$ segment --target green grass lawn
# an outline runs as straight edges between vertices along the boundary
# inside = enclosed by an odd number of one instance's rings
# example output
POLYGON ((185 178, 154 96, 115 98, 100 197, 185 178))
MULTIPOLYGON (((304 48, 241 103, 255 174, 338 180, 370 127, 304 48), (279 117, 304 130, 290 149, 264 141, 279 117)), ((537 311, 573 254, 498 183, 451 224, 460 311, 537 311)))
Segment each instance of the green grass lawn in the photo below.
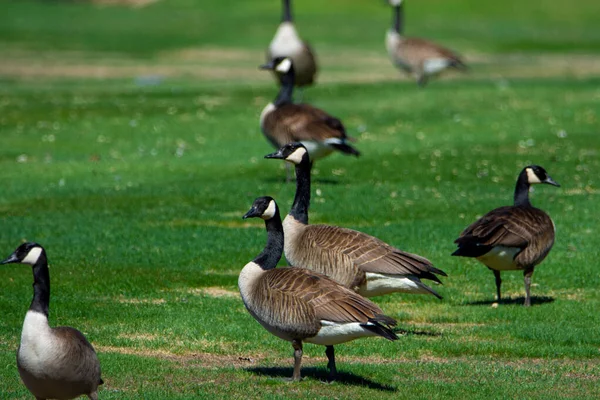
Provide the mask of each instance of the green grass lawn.
MULTIPOLYGON (((537 2, 414 1, 407 4, 407 31, 447 43, 475 59, 472 73, 434 81, 423 91, 401 76, 386 60, 383 39, 390 11, 378 1, 330 1, 324 10, 316 0, 296 3, 300 31, 313 42, 323 66, 319 85, 305 91, 305 99, 342 118, 362 155, 359 159, 334 155, 316 164, 310 220, 359 229, 404 249, 426 256, 449 275, 437 290, 445 297, 394 295, 373 299, 407 331, 394 343, 378 339, 360 340, 336 347, 340 381, 330 385, 321 382, 327 375, 324 348, 306 344, 302 383, 288 384, 280 378, 292 376, 292 346, 270 335, 247 313, 237 292, 237 273, 264 247, 265 233, 262 221, 240 219, 257 196, 272 195, 286 212, 294 195, 294 184, 285 184, 283 164, 261 158, 273 150, 259 132, 257 116, 276 91, 270 77, 256 69, 279 18, 279 1, 203 2, 164 0, 141 9, 54 2, 0 2, 0 79, 0 258, 8 256, 22 240, 37 241, 47 247, 52 277, 51 324, 76 326, 97 348, 105 380, 100 399, 272 398, 598 398, 600 394, 600 295, 598 206, 600 199, 600 91, 598 2, 586 0, 575 6, 549 0, 537 2), (494 275, 477 262, 451 257, 454 239, 472 221, 494 207, 511 203, 517 173, 530 162, 544 166, 561 187, 536 187, 531 202, 551 214, 558 232, 555 247, 533 275, 533 308, 521 307, 524 295, 522 273, 503 273, 505 302, 494 308, 494 275)), ((0 399, 31 399, 17 373, 15 356, 24 315, 31 299, 31 268, 13 264, 0 267, 0 399)))

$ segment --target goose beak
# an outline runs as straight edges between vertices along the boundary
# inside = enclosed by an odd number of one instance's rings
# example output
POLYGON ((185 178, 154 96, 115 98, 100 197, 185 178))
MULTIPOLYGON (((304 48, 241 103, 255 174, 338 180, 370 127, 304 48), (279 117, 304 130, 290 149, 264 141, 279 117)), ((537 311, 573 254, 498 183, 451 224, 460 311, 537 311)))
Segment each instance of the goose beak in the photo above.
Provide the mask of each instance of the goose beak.
POLYGON ((262 70, 273 70, 275 67, 274 62, 272 60, 267 63, 259 66, 259 69, 262 70))
POLYGON ((265 155, 264 158, 269 159, 283 159, 285 158, 280 148, 279 150, 273 153, 265 155))
POLYGON ((242 218, 244 219, 256 217, 260 217, 260 213, 254 208, 256 207, 252 207, 242 218))
POLYGON ((16 255, 17 254, 13 253, 6 259, 0 262, 0 264, 18 263, 20 262, 20 261, 16 255))
POLYGON ((559 184, 555 181, 549 176, 548 175, 545 181, 544 179, 544 183, 552 185, 558 187, 560 187, 560 184, 559 184))

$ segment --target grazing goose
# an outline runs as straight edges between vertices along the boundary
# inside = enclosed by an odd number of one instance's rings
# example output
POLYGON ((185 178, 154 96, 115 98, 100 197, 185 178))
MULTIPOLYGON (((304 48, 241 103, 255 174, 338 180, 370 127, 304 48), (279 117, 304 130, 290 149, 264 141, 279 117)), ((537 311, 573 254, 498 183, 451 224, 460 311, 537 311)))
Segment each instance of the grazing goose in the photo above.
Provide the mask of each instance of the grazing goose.
POLYGON ((529 200, 529 185, 542 183, 559 186, 546 172, 542 167, 535 165, 529 165, 522 170, 517 180, 514 196, 514 205, 497 208, 489 212, 464 230, 455 242, 459 246, 452 256, 474 257, 494 272, 497 291, 497 301, 501 300, 501 271, 514 270, 523 270, 526 295, 524 306, 531 306, 530 290, 531 278, 534 271, 534 267, 545 258, 553 246, 555 235, 554 223, 545 212, 532 206, 529 200))
POLYGON ((411 37, 405 37, 402 35, 403 27, 403 0, 389 0, 389 4, 393 6, 393 24, 391 29, 387 32, 386 39, 386 48, 391 59, 394 64, 405 72, 414 76, 419 86, 425 86, 429 78, 438 74, 444 70, 449 68, 453 68, 466 71, 467 67, 463 62, 456 54, 449 50, 430 41, 424 39, 411 37))
POLYGON ((35 243, 23 243, 11 255, 0 264, 17 263, 28 264, 33 267, 34 291, 33 299, 24 321, 20 345, 17 354, 17 364, 19 373, 26 387, 38 400, 47 399, 72 399, 85 394, 92 400, 98 400, 97 389, 102 383, 100 365, 94 349, 82 333, 72 327, 61 327, 51 328, 48 323, 50 292, 50 279, 46 253, 43 247, 35 243))
POLYGON ((297 186, 293 205, 283 224, 285 235, 285 255, 289 263, 298 267, 307 268, 329 276, 344 286, 366 297, 371 297, 396 292, 420 294, 429 293, 441 298, 434 290, 422 283, 420 279, 428 279, 441 283, 435 274, 446 276, 444 272, 436 268, 426 259, 420 256, 399 250, 376 238, 361 232, 334 226, 308 224, 308 211, 310 200, 310 160, 306 149, 301 143, 292 143, 284 146, 274 153, 264 158, 281 159, 295 164, 297 186))
MULTIPOLYGON (((290 57, 295 65, 296 75, 295 85, 301 87, 314 84, 317 68, 314 54, 310 46, 300 38, 295 28, 292 18, 290 0, 282 0, 283 13, 281 22, 267 50, 267 63, 278 57, 290 57)), ((280 75, 274 74, 282 86, 284 84, 280 75)))
POLYGON ((346 134, 345 128, 340 120, 315 107, 308 104, 292 104, 292 97, 295 75, 295 68, 291 58, 277 57, 271 62, 259 68, 273 70, 282 77, 282 84, 279 93, 274 102, 268 104, 264 109, 260 117, 261 130, 269 141, 275 148, 279 148, 285 144, 292 142, 302 142, 310 152, 312 161, 326 156, 335 150, 341 151, 343 153, 358 156, 359 152, 348 144, 349 139, 346 134))
POLYGON ((282 255, 284 242, 282 222, 277 204, 271 197, 260 197, 255 200, 251 208, 242 218, 260 217, 264 220, 267 232, 267 244, 263 251, 240 271, 238 284, 243 301, 250 314, 269 332, 282 339, 291 342, 294 349, 294 368, 292 380, 301 380, 300 370, 303 342, 325 345, 328 359, 329 379, 334 380, 336 376, 334 345, 369 336, 381 336, 390 340, 397 340, 397 335, 390 329, 397 324, 394 319, 383 314, 380 308, 372 302, 345 288, 326 276, 306 269, 290 267, 275 268, 282 255))

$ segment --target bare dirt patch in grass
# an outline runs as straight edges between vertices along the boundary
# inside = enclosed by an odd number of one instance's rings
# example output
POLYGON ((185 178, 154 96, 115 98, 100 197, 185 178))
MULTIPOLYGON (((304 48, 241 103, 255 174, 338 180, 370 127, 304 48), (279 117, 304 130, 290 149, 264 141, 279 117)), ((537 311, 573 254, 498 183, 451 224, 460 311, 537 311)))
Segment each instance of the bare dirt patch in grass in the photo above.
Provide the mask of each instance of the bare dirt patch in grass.
POLYGON ((120 296, 115 299, 120 303, 125 304, 146 304, 161 305, 166 303, 166 299, 144 299, 130 298, 126 298, 122 296, 120 296))
POLYGON ((239 292, 218 287, 208 287, 204 288, 200 288, 196 289, 196 288, 186 290, 186 293, 200 295, 207 295, 213 297, 218 297, 239 298, 240 296, 239 292))
POLYGON ((97 351, 107 353, 114 353, 144 357, 149 357, 167 360, 185 364, 199 364, 205 367, 245 367, 253 364, 262 357, 260 355, 256 356, 252 355, 224 355, 208 353, 191 352, 181 354, 172 352, 162 349, 140 349, 129 347, 105 346, 96 346, 97 351))
POLYGON ((231 290, 220 287, 204 287, 200 288, 179 288, 174 290, 175 292, 198 296, 209 296, 219 298, 239 298, 240 296, 238 290, 231 290))
POLYGON ((90 0, 91 3, 99 5, 108 6, 127 6, 135 8, 141 8, 149 5, 158 1, 159 0, 90 0))
MULTIPOLYGON (((270 74, 258 70, 258 65, 263 62, 263 49, 217 48, 189 48, 159 53, 152 61, 134 59, 113 54, 90 53, 49 51, 45 52, 35 52, 19 49, 7 50, 0 65, 0 76, 28 79, 40 77, 53 78, 90 78, 94 79, 133 78, 148 76, 169 78, 180 77, 193 77, 200 80, 213 81, 235 81, 272 82, 270 74)), ((507 78, 548 77, 564 76, 581 78, 600 74, 600 56, 581 54, 544 54, 540 55, 520 54, 494 55, 472 53, 466 56, 472 67, 468 74, 450 72, 441 79, 492 79, 500 81, 507 78)), ((317 82, 349 82, 362 83, 411 79, 392 66, 383 49, 379 51, 347 50, 324 51, 320 57, 321 69, 317 82), (344 69, 335 69, 342 64, 344 69)))

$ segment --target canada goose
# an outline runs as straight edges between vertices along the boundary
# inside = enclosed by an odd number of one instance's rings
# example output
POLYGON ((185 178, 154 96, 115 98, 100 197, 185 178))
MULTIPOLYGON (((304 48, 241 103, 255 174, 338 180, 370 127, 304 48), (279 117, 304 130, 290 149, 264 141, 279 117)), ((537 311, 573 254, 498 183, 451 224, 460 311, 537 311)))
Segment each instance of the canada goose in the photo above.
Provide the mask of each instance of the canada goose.
MULTIPOLYGON (((295 82, 296 86, 301 87, 314 84, 317 68, 314 53, 310 46, 300 38, 295 28, 292 18, 290 0, 282 0, 282 20, 267 50, 267 63, 278 57, 291 57, 295 66, 296 74, 296 78, 295 82)), ((282 86, 281 75, 275 74, 275 76, 282 86)))
POLYGON ((420 294, 429 293, 441 298, 434 290, 422 283, 420 279, 429 279, 441 284, 436 274, 447 276, 444 272, 432 266, 430 261, 420 256, 399 250, 374 237, 358 231, 327 225, 308 225, 308 211, 310 200, 310 160, 306 149, 301 143, 290 143, 264 158, 281 159, 295 164, 296 176, 296 192, 293 204, 283 223, 285 235, 285 256, 289 263, 298 267, 307 268, 329 276, 344 286, 355 291, 362 296, 371 297, 396 292, 420 294))
POLYGON ((465 71, 467 67, 461 59, 453 52, 428 40, 412 37, 404 37, 402 33, 403 29, 403 0, 389 0, 389 4, 392 5, 393 13, 393 24, 391 29, 387 32, 386 39, 386 48, 391 59, 394 64, 405 72, 414 76, 419 86, 425 86, 430 77, 438 74, 449 67, 465 71))
POLYGON ((17 352, 17 365, 20 376, 28 390, 39 400, 46 399, 72 399, 85 394, 92 400, 98 400, 97 392, 98 386, 102 384, 100 365, 94 349, 81 332, 71 327, 61 327, 51 328, 48 323, 50 292, 50 279, 46 253, 43 247, 36 243, 29 242, 21 245, 6 259, 0 264, 17 263, 28 264, 33 267, 34 293, 32 301, 24 321, 20 345, 17 352))
POLYGON ((458 247, 452 256, 474 257, 494 272, 497 291, 497 301, 501 300, 501 279, 500 272, 510 270, 523 270, 526 295, 524 306, 531 306, 530 291, 531 277, 534 271, 534 267, 544 259, 552 248, 555 237, 555 230, 553 221, 545 212, 532 206, 529 200, 529 185, 542 183, 559 186, 546 172, 544 168, 536 165, 531 165, 524 168, 519 175, 514 194, 514 205, 497 208, 489 212, 465 229, 455 241, 458 247))
POLYGON ((263 251, 252 261, 245 265, 240 273, 238 283, 243 302, 251 315, 266 329, 275 336, 292 343, 294 350, 294 368, 292 380, 301 380, 300 370, 303 342, 325 345, 328 359, 329 379, 334 381, 336 374, 335 356, 333 346, 362 337, 381 336, 390 340, 398 340, 397 335, 390 329, 397 324, 394 319, 383 314, 381 309, 372 302, 345 288, 326 276, 306 269, 293 267, 275 268, 282 255, 284 240, 282 223, 277 203, 270 197, 260 197, 255 200, 251 208, 242 218, 260 217, 264 220, 267 232, 267 242, 263 251))
POLYGON ((269 63, 259 68, 273 70, 282 77, 282 85, 274 102, 268 104, 264 109, 260 117, 260 124, 262 132, 275 148, 279 148, 289 142, 302 142, 308 150, 313 161, 326 156, 335 150, 357 156, 361 153, 348 144, 349 139, 346 134, 345 128, 340 120, 315 107, 308 104, 292 104, 292 95, 295 76, 295 68, 291 59, 286 57, 277 57, 269 63))

